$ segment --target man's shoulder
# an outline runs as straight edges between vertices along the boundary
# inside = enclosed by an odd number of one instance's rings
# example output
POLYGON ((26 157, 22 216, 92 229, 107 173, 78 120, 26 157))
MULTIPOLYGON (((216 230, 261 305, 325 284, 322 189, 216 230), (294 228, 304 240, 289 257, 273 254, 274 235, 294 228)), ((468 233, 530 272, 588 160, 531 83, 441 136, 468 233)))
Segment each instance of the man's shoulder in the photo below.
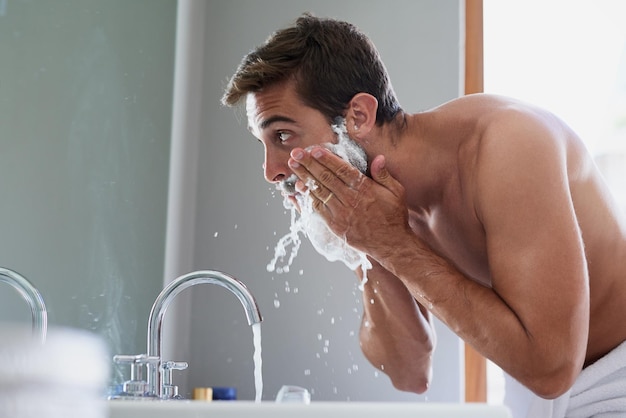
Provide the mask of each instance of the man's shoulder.
POLYGON ((431 110, 436 111, 443 111, 456 112, 460 110, 464 110, 474 112, 479 111, 495 111, 508 108, 512 106, 526 106, 523 102, 510 97, 499 95, 484 93, 476 93, 459 97, 446 102, 431 110))
POLYGON ((495 130, 508 130, 513 129, 521 122, 529 123, 538 122, 540 113, 546 112, 535 106, 509 97, 482 93, 464 96, 451 100, 431 110, 432 115, 437 117, 440 121, 444 121, 446 125, 450 124, 458 126, 472 127, 478 132, 484 133, 495 130))

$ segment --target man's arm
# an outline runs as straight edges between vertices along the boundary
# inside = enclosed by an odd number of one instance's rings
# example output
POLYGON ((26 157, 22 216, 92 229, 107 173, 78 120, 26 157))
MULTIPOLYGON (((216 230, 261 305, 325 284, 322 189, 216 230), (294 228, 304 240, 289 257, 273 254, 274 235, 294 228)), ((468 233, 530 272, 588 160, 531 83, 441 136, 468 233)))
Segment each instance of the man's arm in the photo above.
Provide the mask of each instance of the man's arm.
POLYGON ((368 280, 363 289, 363 315, 360 336, 361 347, 365 355, 374 366, 387 374, 397 389, 418 393, 427 391, 432 375, 432 355, 437 341, 430 313, 415 301, 403 283, 373 260, 373 268, 367 271, 368 280))
POLYGON ((585 359, 589 328, 589 279, 582 237, 574 208, 570 182, 570 162, 578 157, 568 141, 574 140, 561 122, 552 116, 528 111, 506 111, 504 116, 487 131, 481 145, 476 181, 477 188, 476 211, 485 231, 494 295, 498 297, 497 309, 503 311, 503 324, 510 324, 511 330, 502 334, 500 348, 479 340, 475 342, 487 356, 497 362, 509 373, 541 396, 554 397, 567 390, 578 376, 585 359))

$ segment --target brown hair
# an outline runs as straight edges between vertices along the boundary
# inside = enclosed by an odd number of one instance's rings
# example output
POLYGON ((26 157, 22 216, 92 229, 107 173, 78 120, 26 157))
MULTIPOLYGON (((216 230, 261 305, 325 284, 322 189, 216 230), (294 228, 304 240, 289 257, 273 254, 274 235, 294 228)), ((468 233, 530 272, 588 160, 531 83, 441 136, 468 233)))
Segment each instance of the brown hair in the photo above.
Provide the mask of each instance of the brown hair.
POLYGON ((350 100, 357 94, 361 92, 369 93, 379 101, 376 119, 377 124, 391 121, 401 109, 391 85, 387 71, 373 43, 353 25, 346 22, 325 18, 317 18, 307 13, 298 18, 293 26, 275 32, 265 43, 245 56, 229 82, 222 99, 223 105, 232 106, 236 104, 250 92, 259 92, 264 88, 292 78, 296 80, 296 91, 305 104, 320 111, 332 121, 336 116, 342 116, 350 100))

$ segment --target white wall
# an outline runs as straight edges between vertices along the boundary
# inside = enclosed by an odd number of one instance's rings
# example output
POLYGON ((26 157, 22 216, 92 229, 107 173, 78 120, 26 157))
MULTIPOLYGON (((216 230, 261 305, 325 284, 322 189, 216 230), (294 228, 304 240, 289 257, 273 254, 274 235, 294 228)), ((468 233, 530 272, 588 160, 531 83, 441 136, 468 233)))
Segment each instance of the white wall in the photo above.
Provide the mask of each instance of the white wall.
MULTIPOLYGON (((263 147, 246 131, 245 111, 221 107, 219 100, 227 80, 247 52, 264 41, 271 32, 290 23, 303 11, 349 20, 370 35, 382 54, 403 108, 412 112, 423 110, 458 96, 461 90, 462 2, 458 0, 409 0, 388 2, 356 0, 342 1, 320 0, 232 0, 201 3, 196 10, 204 10, 204 37, 195 46, 204 44, 197 56, 204 55, 203 83, 194 86, 192 92, 201 93, 200 105, 201 129, 199 136, 184 139, 198 142, 197 150, 184 157, 187 164, 198 166, 196 202, 181 222, 196 226, 194 233, 178 239, 195 244, 189 265, 179 263, 174 270, 216 269, 232 274, 247 284, 257 299, 264 318, 262 328, 264 400, 272 400, 282 384, 296 384, 310 389, 314 400, 393 401, 459 401, 462 397, 462 347, 457 337, 438 322, 439 341, 432 388, 423 397, 396 391, 386 376, 377 372, 362 355, 358 342, 361 302, 356 277, 341 264, 328 262, 305 243, 289 274, 267 273, 266 267, 278 239, 289 230, 289 217, 282 207, 281 197, 262 178, 263 147)), ((252 333, 237 299, 218 286, 198 286, 187 296, 192 306, 177 307, 191 310, 190 335, 178 336, 173 355, 189 361, 190 369, 182 374, 188 381, 183 390, 198 386, 237 386, 240 399, 254 399, 252 359, 252 333)), ((170 335, 176 335, 174 318, 164 324, 170 335)), ((180 187, 196 188, 193 174, 180 187)))

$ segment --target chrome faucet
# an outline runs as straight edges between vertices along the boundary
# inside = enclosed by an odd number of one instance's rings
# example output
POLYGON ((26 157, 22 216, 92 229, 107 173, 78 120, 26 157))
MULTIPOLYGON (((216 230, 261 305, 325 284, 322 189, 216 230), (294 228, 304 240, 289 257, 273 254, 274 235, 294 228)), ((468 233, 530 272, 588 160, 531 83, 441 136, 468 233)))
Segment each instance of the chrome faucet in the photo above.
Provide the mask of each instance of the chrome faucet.
POLYGON ((33 334, 38 335, 41 342, 45 342, 47 331, 47 312, 43 298, 40 292, 25 278, 16 272, 5 268, 0 267, 0 283, 7 283, 15 288, 29 305, 31 310, 32 318, 32 326, 33 334))
POLYGON ((164 288, 154 302, 148 321, 148 349, 147 358, 159 360, 145 363, 148 370, 147 391, 147 396, 159 398, 170 398, 176 393, 176 389, 172 386, 170 369, 181 369, 187 367, 186 363, 163 362, 161 357, 162 345, 162 336, 163 318, 170 303, 178 294, 187 288, 199 284, 216 284, 226 288, 237 297, 243 306, 249 326, 263 321, 256 301, 246 286, 238 280, 221 272, 212 270, 203 270, 186 274, 177 278, 164 288), (168 382, 164 382, 164 375, 167 375, 168 382))

